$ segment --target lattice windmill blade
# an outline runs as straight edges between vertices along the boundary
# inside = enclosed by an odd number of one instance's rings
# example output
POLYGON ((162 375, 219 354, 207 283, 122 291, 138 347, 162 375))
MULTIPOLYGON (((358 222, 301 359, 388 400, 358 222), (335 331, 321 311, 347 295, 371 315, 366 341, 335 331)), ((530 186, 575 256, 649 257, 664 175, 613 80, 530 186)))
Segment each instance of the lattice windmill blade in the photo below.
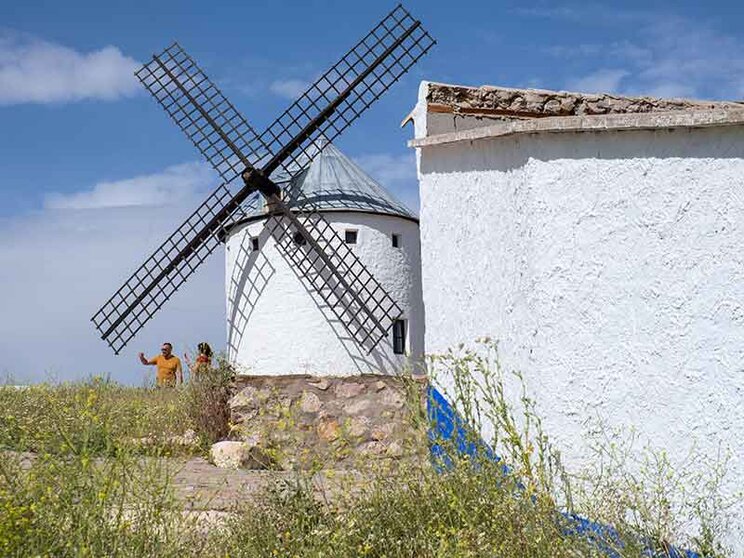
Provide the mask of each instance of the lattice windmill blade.
POLYGON ((294 265, 299 277, 307 282, 320 297, 353 339, 369 353, 387 335, 394 320, 401 316, 402 311, 395 301, 322 215, 316 210, 289 213, 293 219, 285 219, 275 216, 269 233, 275 238, 278 247, 294 265), (303 235, 300 243, 297 235, 303 235))
POLYGON ((274 156, 262 169, 267 176, 279 167, 290 177, 306 169, 322 148, 318 140, 331 141, 346 129, 394 83, 434 46, 435 41, 411 15, 399 4, 375 27, 311 86, 260 135, 262 142, 274 156))
POLYGON ((272 155, 255 131, 195 62, 178 44, 174 43, 159 54, 153 55, 153 59, 136 72, 136 76, 219 174, 226 183, 232 182, 249 166, 258 167, 272 155))
POLYGON ((227 188, 245 170, 251 168, 251 161, 258 162, 270 155, 252 128, 182 48, 174 43, 135 73, 139 79, 225 181, 130 277, 91 319, 101 335, 117 354, 219 245, 223 231, 256 188, 244 186, 235 194, 227 188))
POLYGON ((233 195, 225 185, 221 185, 187 218, 185 222, 158 247, 101 308, 91 319, 116 355, 153 315, 197 269, 222 241, 222 233, 225 222, 237 214, 244 215, 244 208, 239 205, 230 205, 233 195), (173 257, 174 252, 182 257, 173 257))
MULTIPOLYGON (((402 7, 398 6, 259 137, 216 87, 176 43, 140 70, 137 75, 183 131, 228 183, 240 175, 246 185, 232 196, 226 186, 216 192, 142 265, 92 319, 103 337, 118 352, 171 296, 215 248, 221 232, 250 195, 259 190, 312 247, 348 300, 380 330, 384 327, 367 305, 377 301, 363 291, 361 296, 351 285, 325 250, 331 245, 319 234, 317 240, 280 199, 281 189, 267 177, 280 168, 292 178, 306 168, 321 149, 316 140, 325 135, 330 140, 345 129, 393 83, 433 46, 434 41, 402 7)), ((345 271, 365 266, 357 259, 344 267, 345 271)), ((356 257, 349 251, 347 258, 356 257)))

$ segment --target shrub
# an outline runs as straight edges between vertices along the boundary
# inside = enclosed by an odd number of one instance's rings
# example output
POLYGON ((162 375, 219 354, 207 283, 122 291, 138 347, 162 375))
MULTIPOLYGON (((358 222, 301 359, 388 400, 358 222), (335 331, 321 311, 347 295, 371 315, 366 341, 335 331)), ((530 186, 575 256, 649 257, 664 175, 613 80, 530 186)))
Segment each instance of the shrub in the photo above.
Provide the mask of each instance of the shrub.
POLYGON ((8 557, 43 556, 66 557, 93 556, 177 556, 185 549, 181 516, 167 488, 169 473, 158 459, 137 459, 121 454, 97 462, 86 454, 67 456, 43 454, 24 468, 17 459, 6 456, 0 463, 0 555, 8 557))
POLYGON ((234 371, 225 359, 219 358, 215 367, 202 367, 199 373, 193 374, 184 394, 186 414, 203 447, 207 447, 216 442, 224 439, 230 434, 230 414, 229 401, 232 395, 234 371))
POLYGON ((170 485, 173 472, 166 460, 133 454, 137 447, 129 441, 133 434, 171 432, 175 426, 167 410, 172 403, 177 414, 174 395, 121 387, 98 379, 78 385, 36 386, 19 391, 12 388, 0 389, 3 404, 0 435, 4 448, 0 461, 0 555, 6 557, 45 556, 63 557, 108 556, 115 557, 180 556, 196 547, 184 537, 185 524, 170 485), (157 402, 161 416, 151 413, 152 402, 157 402), (20 453, 11 449, 34 453, 20 453))

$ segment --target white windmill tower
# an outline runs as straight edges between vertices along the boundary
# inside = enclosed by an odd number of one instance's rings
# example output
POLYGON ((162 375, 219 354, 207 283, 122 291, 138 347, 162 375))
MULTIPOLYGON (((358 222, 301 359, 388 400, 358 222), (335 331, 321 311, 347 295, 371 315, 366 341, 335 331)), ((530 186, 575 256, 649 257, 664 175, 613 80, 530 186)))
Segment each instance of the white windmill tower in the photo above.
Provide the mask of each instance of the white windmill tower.
POLYGON ((351 374, 364 371, 393 372, 422 351, 423 321, 419 280, 418 226, 413 216, 327 143, 344 131, 435 44, 422 25, 399 4, 319 78, 262 133, 257 133, 177 43, 157 54, 137 72, 138 78, 220 175, 223 183, 147 258, 91 319, 103 338, 117 354, 224 241, 228 241, 228 298, 232 297, 229 346, 234 359, 255 366, 254 373, 287 373, 309 371, 321 374, 351 374), (266 203, 264 212, 255 214, 262 197, 266 203), (340 180, 327 180, 335 172, 340 180), (274 247, 282 254, 271 255, 274 247))
MULTIPOLYGON (((335 232, 344 249, 352 251, 399 307, 387 336, 372 346, 359 342, 358 335, 333 308, 337 301, 325 299, 323 288, 315 288, 278 241, 289 235, 272 235, 271 214, 256 196, 255 210, 231 226, 226 233, 227 347, 230 361, 251 374, 284 375, 300 373, 337 376, 365 373, 395 374, 405 368, 417 369, 423 355, 423 305, 421 293, 419 227, 415 215, 331 144, 321 144, 322 150, 306 171, 283 186, 292 199, 301 199, 303 207, 310 206, 335 232)), ((294 250, 305 250, 303 235, 295 234, 290 241, 294 250)))

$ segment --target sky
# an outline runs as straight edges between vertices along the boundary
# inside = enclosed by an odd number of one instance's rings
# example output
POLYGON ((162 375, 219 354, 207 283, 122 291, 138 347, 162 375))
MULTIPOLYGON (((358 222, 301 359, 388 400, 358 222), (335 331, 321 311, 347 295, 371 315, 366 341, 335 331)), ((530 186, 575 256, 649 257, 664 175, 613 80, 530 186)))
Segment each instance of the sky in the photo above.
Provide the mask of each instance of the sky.
MULTIPOLYGON (((256 129, 262 130, 317 77, 394 7, 394 2, 304 1, 56 2, 3 0, 0 4, 0 364, 0 378, 19 383, 83 379, 99 373, 129 384, 141 384, 152 373, 137 362, 136 353, 156 354, 161 341, 172 341, 178 355, 205 339, 219 350, 225 345, 224 254, 219 250, 117 357, 98 336, 89 319, 154 248, 220 183, 218 177, 132 75, 154 53, 177 39, 256 129)), ((417 210, 418 197, 414 155, 406 145, 413 129, 399 125, 415 103, 420 80, 454 83, 718 99, 744 99, 744 4, 738 1, 573 3, 471 1, 463 5, 435 0, 415 0, 404 4, 438 41, 436 48, 336 141, 337 146, 410 207, 417 210)))

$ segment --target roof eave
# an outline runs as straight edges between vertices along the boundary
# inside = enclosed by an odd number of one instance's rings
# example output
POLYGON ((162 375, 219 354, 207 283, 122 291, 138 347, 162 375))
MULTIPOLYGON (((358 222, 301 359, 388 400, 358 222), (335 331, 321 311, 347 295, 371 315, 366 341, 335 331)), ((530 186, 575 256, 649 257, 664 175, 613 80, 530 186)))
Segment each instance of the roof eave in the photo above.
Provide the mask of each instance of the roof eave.
MULTIPOLYGON (((420 221, 418 217, 412 215, 408 216, 407 215, 376 211, 344 208, 323 208, 315 211, 319 213, 349 213, 374 215, 398 218, 419 224, 420 221)), ((268 213, 261 213, 259 214, 251 215, 238 220, 224 228, 226 234, 230 234, 233 229, 241 225, 264 220, 272 215, 268 213)), ((290 210, 294 212, 303 211, 291 208, 290 210)))
POLYGON ((416 138, 408 141, 409 147, 418 148, 468 141, 473 141, 515 135, 542 133, 595 132, 631 130, 642 130, 739 126, 744 125, 744 108, 738 109, 687 110, 664 112, 655 112, 597 115, 563 116, 544 117, 526 120, 510 120, 471 129, 416 138))

